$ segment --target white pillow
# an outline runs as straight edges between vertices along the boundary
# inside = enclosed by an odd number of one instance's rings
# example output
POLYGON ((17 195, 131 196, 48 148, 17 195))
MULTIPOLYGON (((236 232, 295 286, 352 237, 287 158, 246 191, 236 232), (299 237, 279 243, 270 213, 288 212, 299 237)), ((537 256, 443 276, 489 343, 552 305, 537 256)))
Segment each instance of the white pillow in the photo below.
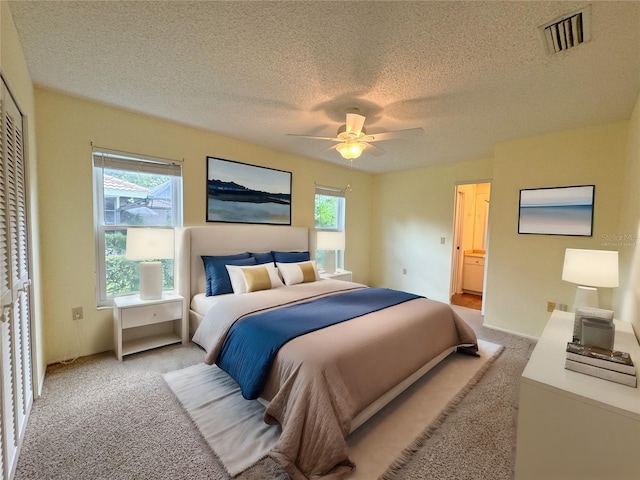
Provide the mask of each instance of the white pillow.
POLYGON ((279 276, 276 267, 271 263, 252 266, 243 266, 225 265, 229 275, 234 294, 239 294, 268 289, 284 286, 279 276))
POLYGON ((320 279, 314 259, 309 261, 293 263, 285 263, 275 262, 286 286, 302 283, 313 282, 320 279))

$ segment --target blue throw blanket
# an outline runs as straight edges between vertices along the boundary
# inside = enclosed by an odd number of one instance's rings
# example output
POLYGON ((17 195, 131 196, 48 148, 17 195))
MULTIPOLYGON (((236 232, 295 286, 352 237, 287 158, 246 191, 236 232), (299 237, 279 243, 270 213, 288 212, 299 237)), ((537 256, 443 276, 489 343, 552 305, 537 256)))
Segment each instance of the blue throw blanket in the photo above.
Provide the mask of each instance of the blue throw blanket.
POLYGON ((233 324, 228 333, 216 362, 218 366, 234 378, 240 386, 245 399, 256 399, 263 388, 273 361, 279 349, 290 340, 307 333, 317 330, 420 297, 409 293, 383 288, 368 288, 360 290, 351 291, 244 317, 233 324))

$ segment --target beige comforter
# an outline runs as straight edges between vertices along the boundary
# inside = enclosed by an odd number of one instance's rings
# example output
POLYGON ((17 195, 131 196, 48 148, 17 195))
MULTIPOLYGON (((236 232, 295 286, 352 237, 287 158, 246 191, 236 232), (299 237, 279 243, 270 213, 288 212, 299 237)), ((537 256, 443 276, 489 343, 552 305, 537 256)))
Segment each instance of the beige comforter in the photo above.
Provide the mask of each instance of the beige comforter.
MULTIPOLYGON (((282 436, 270 454, 296 479, 344 479, 354 467, 348 456, 348 450, 345 438, 350 430, 352 419, 375 400, 448 348, 456 346, 476 347, 475 333, 448 305, 423 298, 419 298, 293 339, 282 347, 276 357, 262 397, 270 402, 265 412, 265 421, 282 425, 282 436)), ((331 279, 317 282, 229 297, 229 301, 219 302, 205 317, 192 339, 207 351, 205 362, 214 363, 227 331, 236 319, 253 312, 365 286, 331 279)))

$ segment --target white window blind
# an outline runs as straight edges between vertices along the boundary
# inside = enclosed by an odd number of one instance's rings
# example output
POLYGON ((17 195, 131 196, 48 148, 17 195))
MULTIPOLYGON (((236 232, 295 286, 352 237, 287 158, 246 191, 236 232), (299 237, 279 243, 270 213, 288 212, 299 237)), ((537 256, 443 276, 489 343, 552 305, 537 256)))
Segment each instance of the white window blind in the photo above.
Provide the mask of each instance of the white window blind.
POLYGON ((316 184, 315 191, 316 195, 322 195, 327 196, 340 197, 344 198, 346 196, 345 192, 347 191, 343 188, 340 188, 320 185, 316 184))
POLYGON ((109 168, 134 172, 155 173, 165 175, 181 176, 182 165, 182 161, 165 159, 137 154, 132 154, 94 147, 93 149, 94 165, 103 168, 109 168))

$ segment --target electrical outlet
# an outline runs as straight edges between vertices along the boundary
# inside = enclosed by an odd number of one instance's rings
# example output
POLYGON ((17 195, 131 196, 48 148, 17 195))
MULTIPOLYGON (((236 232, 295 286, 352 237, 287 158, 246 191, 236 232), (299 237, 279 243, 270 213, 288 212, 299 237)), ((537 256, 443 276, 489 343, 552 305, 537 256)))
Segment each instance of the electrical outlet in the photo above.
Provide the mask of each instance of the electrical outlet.
POLYGON ((446 237, 441 237, 440 242, 441 244, 445 244, 446 240, 446 237))
POLYGON ((83 319, 83 311, 82 307, 76 307, 72 308, 72 320, 76 321, 79 320, 83 319))
POLYGON ((405 268, 403 268, 402 273, 403 275, 407 275, 407 269, 405 268))
POLYGON ((547 312, 553 312, 555 308, 556 304, 555 302, 547 302, 547 312))
POLYGON ((567 311, 567 305, 565 304, 559 304, 558 309, 561 311, 567 311))

